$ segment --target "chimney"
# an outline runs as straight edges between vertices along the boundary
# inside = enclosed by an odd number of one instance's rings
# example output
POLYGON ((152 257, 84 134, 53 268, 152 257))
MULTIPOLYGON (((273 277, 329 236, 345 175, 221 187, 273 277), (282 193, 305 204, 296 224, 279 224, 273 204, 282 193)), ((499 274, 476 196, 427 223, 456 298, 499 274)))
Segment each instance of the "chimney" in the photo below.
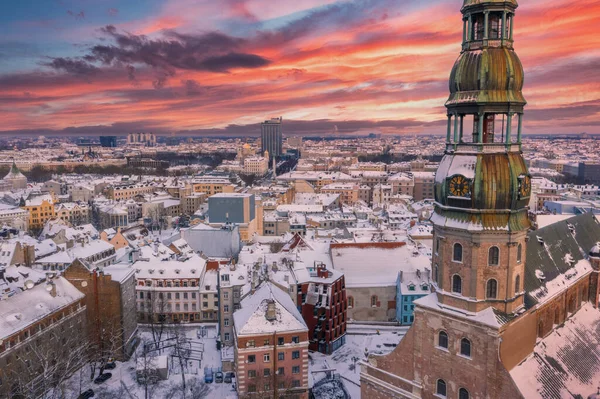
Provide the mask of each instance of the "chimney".
POLYGON ((46 290, 48 291, 53 298, 56 297, 57 293, 56 290, 56 286, 53 282, 49 281, 47 284, 46 290))
POLYGON ((267 303, 266 315, 265 316, 268 321, 275 321, 276 319, 276 308, 275 301, 271 299, 270 298, 267 303))

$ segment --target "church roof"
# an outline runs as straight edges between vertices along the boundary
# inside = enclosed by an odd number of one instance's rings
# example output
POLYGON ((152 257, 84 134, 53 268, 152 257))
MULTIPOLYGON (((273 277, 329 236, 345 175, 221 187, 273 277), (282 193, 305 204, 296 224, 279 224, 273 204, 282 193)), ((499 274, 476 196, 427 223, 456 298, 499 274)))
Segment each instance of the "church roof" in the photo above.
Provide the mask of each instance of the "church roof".
POLYGON ((595 393, 600 379, 600 310, 594 308, 592 304, 586 302, 576 314, 538 343, 530 355, 510 372, 512 378, 523 396, 528 399, 543 398, 586 398, 595 393))
POLYGON ((575 281, 588 269, 589 263, 586 259, 589 251, 600 239, 600 224, 592 213, 585 213, 560 222, 555 223, 543 228, 529 233, 529 241, 527 246, 524 288, 529 294, 526 300, 526 304, 532 305, 543 300, 543 298, 551 296, 549 290, 552 281, 559 279, 564 279, 566 284, 569 280, 575 281))
POLYGON ((21 178, 25 178, 25 177, 21 172, 16 165, 16 164, 13 160, 13 163, 8 174, 3 178, 6 179, 10 179, 21 178))

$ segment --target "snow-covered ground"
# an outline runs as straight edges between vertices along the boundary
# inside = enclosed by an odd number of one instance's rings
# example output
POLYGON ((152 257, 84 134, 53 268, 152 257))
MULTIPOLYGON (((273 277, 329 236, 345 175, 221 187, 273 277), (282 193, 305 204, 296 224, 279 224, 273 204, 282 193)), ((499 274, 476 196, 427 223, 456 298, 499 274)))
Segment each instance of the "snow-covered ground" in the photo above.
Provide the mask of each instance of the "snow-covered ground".
MULTIPOLYGON (((95 392, 94 399, 153 399, 182 399, 182 380, 177 359, 169 356, 169 379, 150 386, 146 395, 146 387, 136 381, 136 358, 143 352, 141 343, 135 355, 128 362, 116 362, 116 369, 104 371, 112 373, 112 378, 101 384, 94 384, 90 379, 90 369, 86 366, 72 377, 64 392, 64 398, 75 399, 80 393, 90 388, 95 392)), ((391 352, 400 341, 404 334, 401 328, 397 331, 387 331, 382 328, 379 334, 346 335, 346 344, 331 355, 326 355, 316 352, 309 353, 309 385, 311 386, 324 379, 330 374, 339 374, 346 390, 352 399, 360 399, 359 367, 355 367, 357 361, 365 358, 366 351, 372 354, 385 354, 391 352), (327 372, 319 370, 332 370, 327 372)), ((234 399, 238 396, 231 384, 221 383, 204 384, 204 367, 221 368, 221 352, 216 349, 217 325, 206 325, 207 336, 199 338, 196 336, 200 326, 180 326, 187 338, 191 339, 195 348, 203 346, 202 361, 191 361, 186 370, 187 398, 192 399, 208 398, 213 399, 234 399)), ((152 342, 150 330, 140 327, 140 337, 142 341, 152 342)), ((316 399, 336 398, 329 393, 316 399)), ((171 332, 165 331, 162 338, 168 338, 171 332)), ((168 355, 171 349, 165 349, 163 353, 168 355)))
MULTIPOLYGON (((309 385, 312 386, 317 382, 327 377, 327 372, 318 372, 322 370, 334 369, 333 373, 339 374, 347 392, 352 399, 360 399, 360 385, 359 381, 360 367, 354 362, 365 359, 365 354, 367 350, 369 354, 386 354, 392 351, 400 341, 405 333, 400 331, 386 332, 381 331, 380 335, 346 335, 346 344, 336 351, 331 355, 326 355, 316 352, 309 353, 309 385)), ((323 397, 317 397, 317 399, 330 399, 323 397)))
MULTIPOLYGON (((90 369, 86 366, 72 377, 64 396, 66 398, 77 398, 78 394, 90 388, 95 392, 94 399, 101 398, 133 399, 170 398, 175 399, 183 397, 182 390, 182 379, 177 358, 169 357, 169 379, 148 387, 148 395, 146 395, 146 387, 136 381, 136 358, 143 352, 141 343, 135 355, 127 362, 116 362, 116 369, 104 371, 112 373, 112 378, 101 384, 95 384, 90 381, 90 369)), ((186 370, 186 398, 195 399, 205 398, 226 399, 237 398, 237 394, 231 384, 217 383, 204 384, 204 367, 221 368, 221 355, 216 346, 216 325, 206 326, 207 336, 199 338, 197 336, 198 326, 181 326, 186 337, 192 340, 194 347, 204 347, 201 361, 191 361, 186 370)), ((143 341, 152 342, 151 334, 148 329, 140 328, 140 337, 143 341)), ((169 332, 165 331, 163 338, 168 338, 169 332)), ((165 353, 169 353, 170 349, 165 349, 165 353)))

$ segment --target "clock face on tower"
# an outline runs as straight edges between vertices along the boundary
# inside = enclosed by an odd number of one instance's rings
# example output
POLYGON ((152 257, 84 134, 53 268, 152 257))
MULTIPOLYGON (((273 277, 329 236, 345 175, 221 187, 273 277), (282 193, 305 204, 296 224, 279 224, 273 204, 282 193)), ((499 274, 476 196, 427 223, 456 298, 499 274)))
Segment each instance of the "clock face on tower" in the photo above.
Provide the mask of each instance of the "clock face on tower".
POLYGON ((531 180, 529 176, 523 176, 520 180, 519 193, 521 197, 527 197, 530 195, 531 189, 531 180))
POLYGON ((470 193, 470 181, 462 175, 457 175, 452 177, 449 181, 449 191, 452 196, 461 197, 468 197, 470 193))

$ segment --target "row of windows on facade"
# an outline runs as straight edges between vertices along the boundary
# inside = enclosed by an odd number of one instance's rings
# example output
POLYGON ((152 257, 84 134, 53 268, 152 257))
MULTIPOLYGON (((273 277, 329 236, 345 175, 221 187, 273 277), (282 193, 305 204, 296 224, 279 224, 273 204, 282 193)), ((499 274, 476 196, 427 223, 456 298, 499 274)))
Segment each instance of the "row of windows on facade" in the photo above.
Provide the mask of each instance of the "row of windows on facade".
MULTIPOLYGON (((248 377, 251 378, 256 378, 258 375, 257 370, 248 370, 248 377)), ((263 377, 270 377, 271 375, 271 369, 269 368, 265 368, 262 373, 263 377)), ((300 372, 300 366, 292 366, 291 371, 292 369, 292 374, 299 374, 300 372)), ((285 368, 283 367, 279 367, 277 371, 277 375, 285 375, 285 368)))
MULTIPOLYGON (((186 299, 190 298, 192 299, 196 299, 196 293, 194 292, 190 293, 186 292, 181 293, 177 291, 174 295, 174 299, 182 299, 180 298, 186 299)), ((144 291, 139 291, 139 298, 142 299, 146 298, 148 300, 152 300, 152 293, 148 292, 144 293, 144 291)), ((160 299, 165 299, 165 293, 159 292, 157 297, 160 299)), ((166 299, 171 300, 173 297, 173 293, 169 292, 166 295, 166 299)), ((202 299, 208 299, 208 294, 202 294, 202 299)), ((215 299, 215 306, 218 306, 218 301, 215 299)))
MULTIPOLYGON (((254 340, 248 340, 246 343, 246 347, 256 347, 256 341, 254 340)), ((300 342, 299 336, 292 336, 290 342, 288 343, 292 343, 297 344, 300 342)), ((286 344, 285 343, 285 338, 283 337, 278 337, 277 341, 277 345, 281 346, 286 344)), ((263 346, 269 346, 271 341, 269 340, 271 339, 264 339, 263 344, 263 346)), ((278 360, 282 360, 284 359, 280 359, 278 360)))
MULTIPOLYGON (((496 246, 491 246, 488 251, 488 266, 498 266, 500 257, 500 249, 496 246)), ((455 243, 453 246, 453 255, 452 260, 459 263, 463 262, 463 246, 459 243, 455 243)), ((523 247, 520 242, 517 247, 517 263, 521 263, 522 259, 523 247)), ((436 254, 438 254, 440 246, 439 238, 436 241, 436 254)))
MULTIPOLYGON (((496 279, 489 279, 486 284, 486 293, 485 295, 486 299, 496 299, 498 294, 498 283, 496 279)), ((452 292, 462 295, 462 279, 460 275, 456 274, 452 276, 452 292)), ((521 292, 520 281, 520 275, 517 275, 515 279, 514 290, 515 296, 521 292)), ((434 277, 437 282, 437 265, 435 268, 434 277)))
MULTIPOLYGON (((248 392, 251 393, 256 393, 257 391, 257 386, 254 384, 249 384, 248 387, 248 392)), ((301 386, 301 384, 300 380, 292 380, 291 383, 291 388, 297 388, 301 386)), ((279 382, 279 389, 287 389, 286 385, 287 385, 285 381, 281 382, 279 382)), ((266 383, 265 385, 264 383, 264 391, 269 391, 272 389, 270 383, 266 383)))
MULTIPOLYGON (((249 355, 248 358, 248 364, 252 364, 256 363, 256 355, 249 355)), ((283 352, 278 352, 277 357, 279 362, 280 361, 284 361, 285 359, 285 353, 283 352)), ((292 359, 300 359, 300 351, 293 351, 292 354, 292 359)), ((271 354, 267 353, 263 355, 263 361, 266 362, 270 362, 271 360, 270 355, 271 354)))
MULTIPOLYGON (((158 287, 196 287, 196 280, 190 280, 188 283, 188 280, 165 280, 167 281, 160 280, 156 280, 155 286, 158 287)), ((138 283, 139 286, 144 286, 149 287, 153 286, 152 280, 148 280, 144 281, 140 280, 138 283)), ((204 290, 210 291, 210 285, 206 285, 204 290)))

